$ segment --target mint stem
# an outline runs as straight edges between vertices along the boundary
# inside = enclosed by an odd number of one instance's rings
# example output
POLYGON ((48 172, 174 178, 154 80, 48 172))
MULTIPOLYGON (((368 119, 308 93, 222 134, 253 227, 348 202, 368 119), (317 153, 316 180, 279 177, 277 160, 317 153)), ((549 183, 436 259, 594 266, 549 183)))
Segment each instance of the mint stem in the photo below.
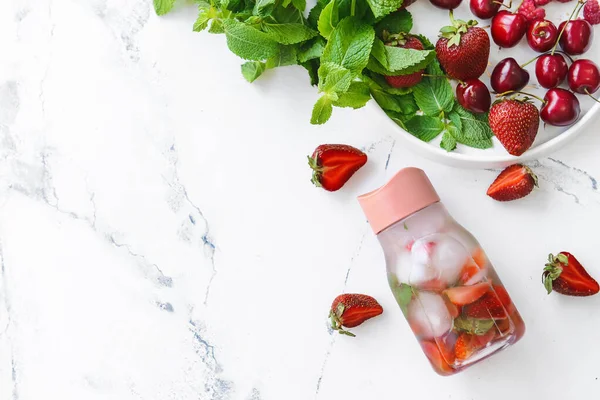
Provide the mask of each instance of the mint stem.
POLYGON ((352 0, 351 5, 351 16, 355 16, 356 2, 356 0, 352 0))

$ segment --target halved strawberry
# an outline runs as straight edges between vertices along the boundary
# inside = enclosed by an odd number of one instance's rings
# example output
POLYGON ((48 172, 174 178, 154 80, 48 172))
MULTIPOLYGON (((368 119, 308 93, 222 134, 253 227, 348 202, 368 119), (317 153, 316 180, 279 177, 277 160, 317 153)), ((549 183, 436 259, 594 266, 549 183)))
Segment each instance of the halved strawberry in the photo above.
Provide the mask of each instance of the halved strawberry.
POLYGON ((571 254, 567 252, 561 252, 556 256, 549 254, 549 261, 546 265, 542 276, 542 280, 547 290, 548 294, 553 290, 562 294, 574 296, 588 296, 596 294, 600 291, 600 287, 597 281, 590 276, 580 262, 571 254))
POLYGON ((366 164, 367 160, 367 155, 358 149, 348 145, 330 144, 325 144, 317 147, 313 153, 312 157, 308 157, 308 161, 309 165, 313 171, 312 181, 317 187, 321 187, 328 191, 337 191, 351 178, 353 174, 366 164))
POLYGON ((456 360, 463 361, 473 356, 478 351, 482 349, 496 337, 496 329, 492 328, 483 335, 474 335, 466 333, 461 333, 458 338, 455 347, 455 352, 456 360))
POLYGON ((340 334, 344 334, 350 336, 356 335, 342 329, 342 327, 352 328, 361 324, 367 320, 383 313, 383 309, 373 297, 361 294, 344 294, 335 298, 331 307, 329 317, 331 321, 332 329, 337 330, 340 334))
POLYGON ((459 279, 459 284, 465 285, 471 285, 478 282, 484 278, 485 274, 485 269, 487 265, 487 258, 485 254, 481 248, 477 248, 473 253, 470 260, 469 258, 460 272, 459 279))
POLYGON ((433 367, 435 371, 439 374, 444 376, 451 375, 454 371, 453 369, 445 359, 436 343, 428 341, 422 341, 421 344, 423 350, 433 367))
POLYGON ((473 303, 476 301, 489 291, 491 286, 489 282, 482 282, 474 285, 468 286, 459 286, 450 288, 443 291, 443 292, 453 304, 457 305, 462 306, 473 303))
POLYGON ((491 319, 502 319, 507 318, 507 310, 511 307, 512 303, 510 297, 504 288, 505 287, 493 285, 491 289, 486 293, 477 301, 463 307, 463 314, 472 318, 491 319))

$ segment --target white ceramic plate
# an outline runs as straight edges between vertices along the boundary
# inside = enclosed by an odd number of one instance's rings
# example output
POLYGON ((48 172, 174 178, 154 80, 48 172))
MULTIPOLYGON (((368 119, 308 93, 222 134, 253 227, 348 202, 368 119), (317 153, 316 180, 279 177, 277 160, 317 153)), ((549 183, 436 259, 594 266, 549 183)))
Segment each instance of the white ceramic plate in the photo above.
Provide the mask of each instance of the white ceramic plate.
MULTIPOLYGON (((381 110, 382 117, 389 120, 390 128, 398 131, 400 135, 414 151, 425 157, 451 166, 469 168, 493 168, 506 166, 518 162, 539 159, 564 146, 576 138, 593 119, 598 120, 595 116, 600 115, 600 105, 586 96, 578 95, 582 111, 580 120, 572 126, 562 128, 546 126, 542 122, 536 139, 531 149, 519 157, 510 156, 496 138, 494 138, 494 147, 486 150, 475 149, 461 145, 453 152, 447 152, 439 147, 442 135, 427 144, 399 127, 381 110)), ((442 26, 449 25, 448 11, 436 8, 427 0, 419 0, 407 9, 413 14, 414 24, 413 32, 425 35, 435 44, 439 30, 442 26)), ((494 66, 502 59, 513 56, 521 65, 539 54, 530 49, 524 37, 520 44, 513 48, 500 50, 493 42, 490 57, 490 65, 486 73, 480 79, 489 86, 489 76, 494 66)), ((567 20, 575 5, 575 0, 568 3, 553 2, 545 6, 547 18, 555 23, 557 28, 561 21, 567 20)), ((588 58, 600 65, 600 34, 598 26, 594 27, 596 35, 592 46, 588 52, 576 58, 588 58)), ((535 62, 526 67, 530 74, 530 84, 523 90, 543 98, 546 90, 538 86, 535 74, 535 62)), ((454 12, 455 18, 464 20, 475 19, 469 8, 469 0, 464 1, 454 12)), ((479 27, 489 27, 491 20, 480 20, 479 27)), ((513 0, 514 8, 521 0, 513 0)), ((561 87, 568 88, 565 83, 561 87)), ((600 91, 595 95, 600 96, 600 91)))

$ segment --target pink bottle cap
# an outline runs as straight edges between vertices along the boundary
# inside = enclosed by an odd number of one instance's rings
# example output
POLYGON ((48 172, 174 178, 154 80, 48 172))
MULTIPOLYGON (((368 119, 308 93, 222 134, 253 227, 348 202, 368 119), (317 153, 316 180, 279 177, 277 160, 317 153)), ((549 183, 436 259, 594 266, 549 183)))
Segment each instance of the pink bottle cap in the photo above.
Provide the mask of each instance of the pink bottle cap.
POLYGON ((441 200, 424 171, 417 168, 409 167, 399 171, 382 187, 357 198, 375 234, 379 233, 395 223, 428 206, 441 200))

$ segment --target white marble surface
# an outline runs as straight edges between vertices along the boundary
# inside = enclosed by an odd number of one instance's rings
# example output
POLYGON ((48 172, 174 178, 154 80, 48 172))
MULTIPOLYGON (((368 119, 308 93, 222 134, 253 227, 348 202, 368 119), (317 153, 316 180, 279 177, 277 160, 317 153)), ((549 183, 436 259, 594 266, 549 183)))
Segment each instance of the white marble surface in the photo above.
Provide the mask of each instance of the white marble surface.
POLYGON ((522 201, 500 205, 484 195, 497 172, 457 170, 430 163, 405 150, 397 132, 387 131, 372 105, 360 111, 337 111, 329 124, 315 128, 307 122, 316 95, 301 68, 290 67, 269 73, 253 86, 242 80, 237 59, 227 51, 223 37, 193 33, 194 8, 184 7, 164 18, 155 17, 149 0, 3 0, 0 4, 0 400, 101 399, 302 400, 311 399, 562 399, 593 398, 600 390, 599 344, 600 297, 581 299, 546 295, 539 278, 547 253, 567 249, 579 256, 591 273, 600 278, 600 261, 597 256, 600 195, 596 178, 600 179, 600 138, 596 126, 558 154, 531 164, 540 177, 540 189, 522 201), (454 378, 439 378, 430 369, 387 288, 381 251, 354 197, 383 183, 395 171, 410 164, 426 169, 452 214, 477 236, 487 250, 528 324, 528 333, 519 344, 454 378), (367 149, 370 161, 341 192, 331 194, 313 188, 304 156, 322 142, 346 143, 367 149), (355 330, 357 340, 328 333, 325 319, 330 301, 342 291, 365 292, 378 298, 387 312, 355 330))

